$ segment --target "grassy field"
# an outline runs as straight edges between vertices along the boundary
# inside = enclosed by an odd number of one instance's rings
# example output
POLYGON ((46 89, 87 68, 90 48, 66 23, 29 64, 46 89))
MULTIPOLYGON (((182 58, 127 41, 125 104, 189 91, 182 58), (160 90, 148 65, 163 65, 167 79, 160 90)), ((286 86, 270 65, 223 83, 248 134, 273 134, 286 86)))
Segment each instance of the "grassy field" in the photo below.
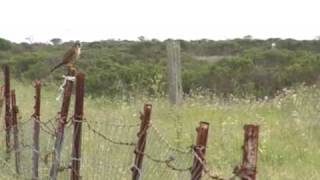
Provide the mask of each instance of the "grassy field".
MULTIPOLYGON (((139 120, 139 113, 142 109, 145 102, 153 103, 152 123, 154 127, 149 130, 146 152, 153 157, 159 159, 175 158, 173 165, 180 168, 188 168, 192 163, 192 155, 188 153, 178 153, 171 147, 175 147, 185 150, 194 142, 196 133, 195 129, 201 121, 208 121, 210 125, 208 148, 206 157, 211 171, 224 177, 231 177, 233 168, 241 162, 243 138, 243 125, 247 123, 259 124, 261 127, 259 148, 258 175, 259 180, 285 180, 289 179, 312 180, 320 180, 320 128, 320 88, 316 87, 300 87, 295 90, 286 90, 273 99, 267 99, 258 101, 250 98, 244 99, 231 98, 227 101, 215 97, 204 95, 198 95, 192 98, 186 98, 183 104, 178 107, 171 107, 164 98, 137 98, 121 100, 109 100, 105 98, 94 99, 89 97, 85 98, 85 113, 86 121, 96 130, 115 142, 136 142, 139 120)), ((115 180, 130 179, 131 175, 130 168, 132 164, 134 146, 120 145, 114 144, 90 130, 85 122, 83 129, 82 172, 83 179, 106 179, 115 180)), ((30 119, 33 109, 33 88, 31 84, 12 83, 17 92, 17 101, 20 109, 21 123, 21 137, 25 144, 31 144, 32 130, 32 123, 30 119)), ((5 160, 3 134, 0 138, 3 145, 0 155, 1 164, 0 169, 0 179, 31 179, 31 157, 32 149, 26 148, 22 149, 23 173, 19 176, 14 175, 14 160, 13 155, 8 164, 5 160)), ((189 173, 172 171, 163 164, 154 162, 149 159, 145 158, 142 174, 143 179, 151 180, 164 179, 189 179, 189 173)), ((41 120, 46 122, 54 118, 59 110, 61 102, 54 100, 59 92, 51 87, 44 87, 42 93, 41 120)), ((48 134, 41 132, 41 157, 45 160, 45 155, 52 150, 54 139, 48 134)), ((71 149, 70 145, 72 128, 68 125, 62 157, 62 165, 68 164, 70 160, 71 149)), ((50 165, 50 158, 47 166, 42 160, 40 165, 41 169, 40 175, 43 180, 47 178, 50 165)), ((69 171, 60 172, 60 179, 69 179, 69 171)), ((70 110, 70 116, 73 111, 73 104, 70 110)))

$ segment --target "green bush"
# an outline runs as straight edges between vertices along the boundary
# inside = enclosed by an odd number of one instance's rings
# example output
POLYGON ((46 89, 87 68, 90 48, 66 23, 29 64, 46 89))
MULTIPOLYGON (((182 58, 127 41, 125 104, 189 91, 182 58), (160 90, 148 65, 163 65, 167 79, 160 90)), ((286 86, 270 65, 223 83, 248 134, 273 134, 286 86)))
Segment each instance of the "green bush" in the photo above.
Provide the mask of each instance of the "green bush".
POLYGON ((0 38, 0 50, 5 51, 11 49, 11 42, 2 38, 0 38))
MULTIPOLYGON (((183 91, 190 94, 193 90, 204 89, 210 92, 225 96, 232 94, 238 96, 272 96, 281 89, 303 83, 308 85, 316 83, 319 79, 320 71, 319 41, 304 41, 272 39, 266 40, 240 39, 221 41, 204 40, 194 41, 181 41, 182 59, 182 77, 183 91), (198 60, 196 56, 218 56, 224 58, 214 62, 198 60), (276 48, 271 49, 271 42, 277 42, 276 48)), ((112 40, 87 43, 83 43, 81 58, 77 62, 77 67, 86 74, 87 81, 86 85, 87 93, 96 96, 127 96, 143 94, 143 95, 164 96, 167 89, 166 56, 165 42, 154 40, 141 39, 141 41, 118 41, 112 40)), ((0 38, 0 64, 9 63, 14 76, 19 79, 28 80, 41 79, 47 83, 61 83, 61 75, 65 73, 65 69, 61 68, 53 73, 49 73, 50 69, 60 62, 65 50, 71 46, 71 42, 53 46, 39 43, 35 44, 15 44, 0 38)))
POLYGON ((211 77, 208 83, 209 89, 219 94, 234 94, 239 95, 252 94, 259 97, 264 96, 271 96, 281 89, 301 83, 305 83, 312 84, 316 82, 320 74, 320 66, 319 55, 312 54, 307 52, 296 52, 285 50, 258 50, 247 52, 242 56, 226 59, 211 66, 209 76, 211 77))

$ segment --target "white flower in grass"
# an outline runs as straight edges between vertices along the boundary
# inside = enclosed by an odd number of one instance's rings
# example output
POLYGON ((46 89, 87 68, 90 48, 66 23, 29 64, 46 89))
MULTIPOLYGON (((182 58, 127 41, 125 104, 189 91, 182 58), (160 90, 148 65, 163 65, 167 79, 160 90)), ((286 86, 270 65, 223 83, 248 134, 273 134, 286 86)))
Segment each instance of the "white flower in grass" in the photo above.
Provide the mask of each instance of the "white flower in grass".
POLYGON ((297 98, 297 94, 293 94, 292 97, 294 103, 296 103, 297 98))

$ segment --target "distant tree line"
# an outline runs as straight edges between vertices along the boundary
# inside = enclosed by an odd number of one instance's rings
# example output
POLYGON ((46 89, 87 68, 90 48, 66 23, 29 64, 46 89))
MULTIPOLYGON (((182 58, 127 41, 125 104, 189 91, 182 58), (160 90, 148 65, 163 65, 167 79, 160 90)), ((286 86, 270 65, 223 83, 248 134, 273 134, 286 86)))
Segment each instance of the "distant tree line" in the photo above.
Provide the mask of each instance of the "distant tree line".
MULTIPOLYGON (((238 96, 255 96, 259 97, 272 96, 281 89, 301 84, 311 85, 317 83, 320 79, 320 40, 299 41, 292 39, 276 39, 258 40, 249 38, 215 41, 206 39, 190 41, 180 40, 182 55, 182 79, 184 94, 189 95, 198 90, 203 90, 223 96, 228 96, 232 94, 238 96), (201 57, 206 57, 204 61, 201 57)), ((111 40, 83 43, 82 54, 77 64, 79 69, 87 74, 87 92, 93 96, 98 96, 102 95, 111 97, 135 95, 140 94, 159 96, 166 95, 167 84, 166 75, 166 53, 165 42, 155 39, 149 40, 143 37, 139 37, 139 41, 111 40)), ((52 44, 38 43, 16 43, 0 38, 0 64, 10 63, 15 78, 25 81, 40 79, 44 80, 48 83, 61 83, 61 74, 65 73, 63 68, 51 74, 49 72, 50 68, 60 61, 65 51, 71 46, 72 42, 63 42, 58 37, 51 40, 52 44)))

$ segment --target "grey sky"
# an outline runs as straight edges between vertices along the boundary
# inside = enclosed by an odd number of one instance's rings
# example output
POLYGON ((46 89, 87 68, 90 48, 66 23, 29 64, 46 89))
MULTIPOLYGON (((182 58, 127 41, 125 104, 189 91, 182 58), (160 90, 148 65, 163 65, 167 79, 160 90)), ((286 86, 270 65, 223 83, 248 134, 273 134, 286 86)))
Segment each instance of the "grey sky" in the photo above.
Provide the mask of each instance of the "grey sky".
POLYGON ((20 0, 1 1, 0 20, 0 37, 4 38, 17 42, 26 41, 25 37, 33 37, 34 42, 47 42, 52 38, 59 37, 65 41, 70 40, 92 41, 106 39, 131 39, 135 40, 139 36, 143 35, 147 38, 155 38, 163 40, 168 38, 197 39, 205 38, 210 39, 228 39, 242 37, 249 34, 256 38, 267 38, 272 37, 306 39, 313 39, 320 34, 320 11, 318 10, 320 3, 316 0, 212 0, 160 0, 156 1, 152 0, 118 0, 114 1, 102 0, 57 0, 53 1, 43 0, 30 0, 26 1, 20 0))

